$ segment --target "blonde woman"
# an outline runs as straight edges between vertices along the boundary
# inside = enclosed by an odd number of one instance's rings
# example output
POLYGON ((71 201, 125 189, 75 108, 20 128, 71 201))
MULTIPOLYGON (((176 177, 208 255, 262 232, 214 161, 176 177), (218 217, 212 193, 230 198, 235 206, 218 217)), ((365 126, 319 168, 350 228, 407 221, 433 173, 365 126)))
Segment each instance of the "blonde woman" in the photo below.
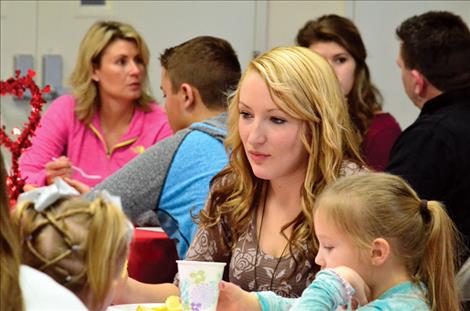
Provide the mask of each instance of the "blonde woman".
MULTIPOLYGON (((362 170, 362 161, 359 156, 357 137, 349 119, 346 104, 334 71, 322 57, 306 48, 300 47, 275 48, 250 62, 229 104, 228 131, 226 146, 231 152, 228 166, 213 178, 207 207, 199 215, 199 228, 186 255, 187 260, 227 262, 226 278, 248 291, 271 290, 285 297, 297 297, 310 284, 319 268, 314 262, 318 247, 312 234, 313 226, 312 207, 319 192, 327 185, 341 176, 349 175, 362 170)), ((120 297, 120 302, 163 301, 166 296, 178 293, 177 285, 167 284, 151 285, 139 283, 129 279, 127 295, 120 297)))
POLYGON ((53 102, 46 112, 32 142, 32 147, 20 158, 20 166, 27 183, 26 189, 51 183, 54 177, 68 177, 82 182, 90 186, 94 186, 146 149, 171 134, 166 114, 153 100, 148 90, 147 70, 150 56, 148 48, 142 37, 131 25, 114 21, 100 21, 91 26, 81 43, 76 64, 70 80, 74 95, 64 95, 53 102))
POLYGON ((359 155, 357 138, 350 122, 346 105, 334 72, 322 57, 303 47, 275 48, 252 61, 245 72, 229 106, 229 134, 226 145, 232 151, 229 166, 214 178, 206 211, 201 212, 199 230, 185 259, 227 262, 229 280, 249 291, 271 290, 285 297, 298 297, 312 280, 318 269, 314 262, 318 248, 312 235, 313 221, 311 210, 317 196, 324 187, 338 178, 361 170, 362 162, 359 155))
MULTIPOLYGON (((103 195, 92 201, 83 200, 78 197, 65 195, 69 191, 65 182, 56 179, 55 183, 48 187, 38 188, 33 191, 43 191, 35 202, 27 200, 18 204, 15 213, 15 221, 19 231, 18 235, 21 239, 22 259, 24 264, 43 272, 51 277, 57 282, 74 293, 89 310, 106 310, 111 303, 118 287, 129 251, 129 246, 132 237, 133 227, 122 211, 120 205, 109 199, 109 195, 103 195), (61 197, 51 203, 43 203, 56 195, 61 197)), ((75 310, 70 306, 56 306, 64 310, 75 310)))

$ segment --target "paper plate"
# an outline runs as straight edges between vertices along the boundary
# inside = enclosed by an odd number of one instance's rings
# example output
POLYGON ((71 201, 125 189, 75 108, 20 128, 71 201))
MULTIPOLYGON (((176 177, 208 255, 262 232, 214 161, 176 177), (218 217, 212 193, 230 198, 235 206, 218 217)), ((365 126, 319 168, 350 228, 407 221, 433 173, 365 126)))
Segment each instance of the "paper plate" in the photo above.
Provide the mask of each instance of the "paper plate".
POLYGON ((137 304, 125 304, 109 306, 107 309, 107 311, 136 311, 137 307, 140 306, 151 308, 160 307, 166 305, 163 303, 141 303, 137 304))
POLYGON ((137 227, 134 229, 139 230, 151 231, 158 232, 164 232, 164 230, 160 227, 137 227))

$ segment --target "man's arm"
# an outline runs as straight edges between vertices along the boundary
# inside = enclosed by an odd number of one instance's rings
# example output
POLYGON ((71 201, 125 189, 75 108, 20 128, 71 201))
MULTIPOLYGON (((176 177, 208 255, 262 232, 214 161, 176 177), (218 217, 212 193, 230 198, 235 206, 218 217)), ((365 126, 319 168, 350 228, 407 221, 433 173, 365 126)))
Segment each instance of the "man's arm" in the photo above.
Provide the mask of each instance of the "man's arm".
POLYGON ((107 190, 112 194, 120 196, 124 211, 133 222, 139 225, 156 225, 158 224, 146 223, 142 216, 153 214, 158 205, 159 198, 166 178, 167 173, 175 152, 187 133, 183 130, 151 147, 142 154, 135 158, 119 170, 99 184, 86 197, 90 199, 93 198, 102 190, 107 190))

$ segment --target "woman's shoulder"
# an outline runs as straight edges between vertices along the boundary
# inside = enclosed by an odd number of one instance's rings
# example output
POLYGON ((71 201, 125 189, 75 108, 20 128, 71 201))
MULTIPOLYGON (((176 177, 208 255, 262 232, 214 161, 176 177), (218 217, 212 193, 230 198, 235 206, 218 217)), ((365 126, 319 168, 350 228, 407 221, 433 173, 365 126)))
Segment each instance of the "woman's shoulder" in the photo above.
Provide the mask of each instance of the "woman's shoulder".
POLYGON ((382 127, 384 126, 389 127, 391 126, 400 128, 399 124, 395 118, 394 119, 393 115, 387 112, 380 111, 374 115, 369 126, 370 127, 382 127))
POLYGON ((87 309, 77 296, 44 273, 25 265, 20 265, 20 285, 22 292, 24 302, 26 310, 87 310, 87 309))
POLYGON ((47 111, 51 110, 52 111, 58 111, 63 112, 67 111, 74 112, 76 104, 76 100, 72 95, 66 94, 68 95, 63 95, 59 97, 52 101, 47 111))
POLYGON ((67 123, 72 122, 72 123, 76 121, 75 110, 76 102, 75 98, 71 95, 63 95, 52 101, 52 102, 49 106, 45 111, 43 118, 48 119, 44 122, 56 122, 67 123))
POLYGON ((368 172, 368 169, 364 166, 352 161, 348 160, 344 160, 341 167, 340 172, 340 177, 353 175, 355 174, 368 172))
POLYGON ((63 95, 55 99, 52 103, 53 104, 58 105, 56 104, 63 105, 69 107, 73 107, 73 109, 76 105, 76 100, 74 96, 70 94, 65 94, 67 95, 63 95))

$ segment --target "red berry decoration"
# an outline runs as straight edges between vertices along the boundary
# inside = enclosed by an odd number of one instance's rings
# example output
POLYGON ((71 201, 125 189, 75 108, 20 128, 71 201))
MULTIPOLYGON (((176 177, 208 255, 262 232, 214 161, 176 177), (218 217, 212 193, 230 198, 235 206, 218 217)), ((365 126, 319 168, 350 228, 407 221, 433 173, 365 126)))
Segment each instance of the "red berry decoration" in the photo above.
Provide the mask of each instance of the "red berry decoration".
POLYGON ((17 135, 17 139, 13 140, 6 134, 4 125, 0 127, 0 145, 2 145, 11 152, 12 166, 6 181, 10 199, 10 204, 14 205, 25 184, 25 180, 21 178, 18 162, 19 158, 24 150, 31 146, 31 139, 40 121, 42 107, 46 103, 41 94, 50 92, 50 87, 48 86, 41 90, 35 83, 33 79, 36 74, 33 70, 29 70, 26 76, 20 77, 20 71, 17 70, 14 78, 10 78, 5 81, 0 81, 0 90, 1 96, 10 95, 17 96, 20 100, 28 89, 31 93, 31 99, 29 103, 31 107, 31 113, 27 122, 24 123, 22 129, 15 127, 12 132, 17 135))

